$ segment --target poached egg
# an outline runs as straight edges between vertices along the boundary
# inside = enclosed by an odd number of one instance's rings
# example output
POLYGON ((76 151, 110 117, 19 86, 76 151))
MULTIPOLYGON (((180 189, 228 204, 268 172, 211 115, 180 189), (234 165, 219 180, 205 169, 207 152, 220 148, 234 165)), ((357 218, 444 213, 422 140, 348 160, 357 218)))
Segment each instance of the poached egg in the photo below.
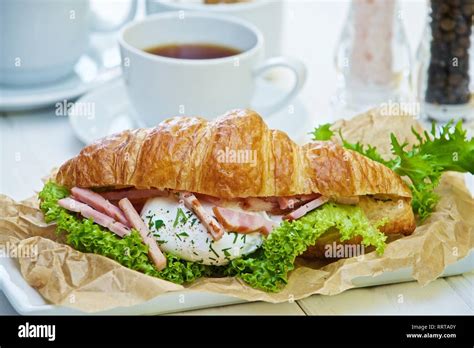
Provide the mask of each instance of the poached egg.
MULTIPOLYGON (((194 213, 186 207, 183 202, 179 202, 175 197, 156 197, 148 200, 141 211, 141 216, 147 225, 151 233, 155 238, 161 250, 167 253, 171 253, 185 260, 203 264, 220 266, 228 264, 232 260, 249 254, 257 250, 263 244, 263 236, 258 232, 246 234, 231 232, 226 232, 219 241, 214 241, 205 227, 194 213)), ((212 205, 206 202, 201 201, 202 206, 213 216, 212 205)), ((228 208, 243 211, 236 205, 228 208)), ((268 218, 265 212, 254 213, 268 218)))

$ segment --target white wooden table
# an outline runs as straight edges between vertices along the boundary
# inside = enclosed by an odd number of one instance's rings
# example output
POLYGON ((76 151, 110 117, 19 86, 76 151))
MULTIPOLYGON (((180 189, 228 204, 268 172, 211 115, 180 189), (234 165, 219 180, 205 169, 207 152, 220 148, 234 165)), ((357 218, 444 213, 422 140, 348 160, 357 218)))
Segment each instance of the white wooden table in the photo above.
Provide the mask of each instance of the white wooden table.
MULTIPOLYGON (((186 314, 206 315, 211 314, 285 314, 301 315, 322 314, 474 314, 474 272, 463 275, 437 280, 425 287, 421 287, 416 283, 407 283, 352 290, 336 296, 315 296, 296 302, 279 304, 251 303, 186 312, 186 314)), ((30 197, 34 191, 39 191, 42 186, 41 178, 47 175, 53 167, 58 166, 79 151, 83 145, 75 137, 69 126, 67 118, 55 116, 53 108, 27 112, 2 113, 0 119, 0 192, 18 200, 30 197)), ((314 125, 335 120, 330 112, 330 100, 336 88, 336 75, 333 63, 333 54, 347 11, 347 1, 291 1, 288 6, 284 44, 284 53, 300 58, 307 64, 309 72, 308 81, 300 97, 311 114, 314 125)), ((402 13, 410 42, 413 51, 420 39, 425 20, 425 0, 410 1, 404 0, 402 4, 402 13)), ((0 314, 16 314, 4 296, 0 292, 0 314)))

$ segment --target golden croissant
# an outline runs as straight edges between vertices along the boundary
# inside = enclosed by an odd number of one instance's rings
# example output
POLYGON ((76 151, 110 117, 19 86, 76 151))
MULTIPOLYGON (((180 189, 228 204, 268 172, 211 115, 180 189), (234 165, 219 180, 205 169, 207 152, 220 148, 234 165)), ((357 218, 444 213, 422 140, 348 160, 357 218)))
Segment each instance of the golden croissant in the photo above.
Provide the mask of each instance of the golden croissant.
MULTIPOLYGON (((195 117, 174 117, 163 122, 154 128, 130 130, 102 139, 84 148, 79 155, 71 159, 61 166, 56 177, 56 183, 69 188, 78 187, 101 191, 150 190, 177 192, 189 192, 212 201, 239 201, 255 212, 255 201, 265 209, 271 211, 285 210, 278 198, 293 198, 306 204, 302 197, 325 197, 330 201, 359 205, 371 222, 386 221, 380 230, 386 234, 411 234, 415 228, 415 220, 411 205, 411 191, 400 177, 387 167, 330 141, 312 142, 300 147, 283 132, 269 129, 258 113, 248 110, 234 110, 213 121, 195 117)), ((308 249, 304 256, 322 256, 322 242, 308 249)))

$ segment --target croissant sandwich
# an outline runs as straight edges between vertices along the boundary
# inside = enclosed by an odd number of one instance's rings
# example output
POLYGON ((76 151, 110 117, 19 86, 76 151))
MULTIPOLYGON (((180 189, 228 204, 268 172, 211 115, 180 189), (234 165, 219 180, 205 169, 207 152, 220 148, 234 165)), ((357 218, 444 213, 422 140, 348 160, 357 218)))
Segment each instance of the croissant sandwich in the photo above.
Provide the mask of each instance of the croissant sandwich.
POLYGON ((131 130, 102 139, 84 148, 79 154, 62 165, 53 181, 47 183, 39 196, 47 221, 55 221, 70 245, 81 251, 97 253, 111 258, 130 268, 177 283, 187 283, 199 277, 237 276, 252 286, 268 291, 278 291, 284 284, 297 256, 309 259, 331 257, 328 249, 345 244, 358 244, 382 254, 388 234, 410 235, 416 227, 412 205, 412 192, 402 178, 386 166, 331 141, 315 141, 302 146, 296 145, 284 132, 269 129, 258 113, 248 110, 234 110, 213 121, 192 117, 177 117, 166 120, 154 128, 131 130))

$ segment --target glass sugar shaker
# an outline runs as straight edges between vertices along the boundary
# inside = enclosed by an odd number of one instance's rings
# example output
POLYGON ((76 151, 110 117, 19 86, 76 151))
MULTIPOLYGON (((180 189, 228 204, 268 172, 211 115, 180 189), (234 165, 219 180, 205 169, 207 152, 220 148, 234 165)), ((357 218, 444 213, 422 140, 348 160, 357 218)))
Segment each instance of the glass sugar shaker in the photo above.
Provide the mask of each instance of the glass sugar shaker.
POLYGON ((340 117, 345 113, 349 116, 386 103, 397 103, 412 99, 413 93, 411 86, 411 61, 409 44, 404 30, 403 19, 398 0, 352 0, 347 19, 335 52, 335 63, 339 78, 338 92, 332 102, 340 117))

